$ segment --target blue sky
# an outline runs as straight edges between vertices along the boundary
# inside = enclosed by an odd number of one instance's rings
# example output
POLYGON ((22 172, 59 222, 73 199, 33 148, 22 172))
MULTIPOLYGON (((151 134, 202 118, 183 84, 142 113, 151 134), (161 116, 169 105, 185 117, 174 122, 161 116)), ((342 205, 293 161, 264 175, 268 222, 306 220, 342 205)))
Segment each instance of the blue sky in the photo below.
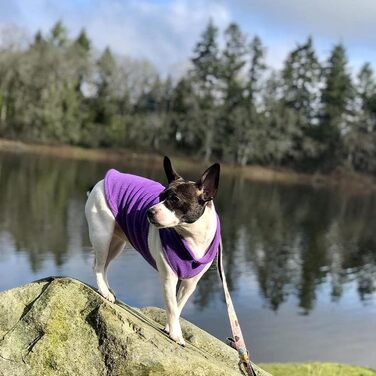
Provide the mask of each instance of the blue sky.
POLYGON ((338 42, 344 43, 347 49, 351 67, 355 70, 364 62, 369 61, 375 69, 376 63, 376 0, 368 0, 227 0, 176 0, 132 0, 128 1, 114 0, 0 0, 0 30, 14 25, 24 30, 26 35, 33 35, 38 28, 46 33, 57 20, 61 18, 70 31, 72 37, 84 26, 97 49, 102 49, 108 44, 114 52, 136 58, 147 58, 163 73, 184 69, 191 54, 192 49, 210 18, 223 31, 230 22, 237 22, 250 39, 258 33, 267 49, 267 62, 272 67, 279 68, 290 50, 309 35, 313 36, 316 49, 321 59, 325 59, 333 45, 338 42))

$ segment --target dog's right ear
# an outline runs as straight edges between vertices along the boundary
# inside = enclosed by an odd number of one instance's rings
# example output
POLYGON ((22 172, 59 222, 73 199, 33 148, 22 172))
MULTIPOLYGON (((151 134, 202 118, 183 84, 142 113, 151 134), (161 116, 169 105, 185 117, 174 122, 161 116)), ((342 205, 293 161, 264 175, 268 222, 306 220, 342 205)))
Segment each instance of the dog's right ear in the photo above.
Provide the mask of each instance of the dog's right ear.
POLYGON ((196 183, 198 187, 202 192, 201 198, 205 201, 209 201, 214 199, 216 195, 218 190, 220 171, 220 165, 217 163, 215 163, 206 170, 203 174, 198 182, 196 183))
POLYGON ((166 176, 169 184, 174 181, 180 179, 182 179, 180 175, 173 169, 170 159, 166 156, 165 155, 163 163, 166 176))

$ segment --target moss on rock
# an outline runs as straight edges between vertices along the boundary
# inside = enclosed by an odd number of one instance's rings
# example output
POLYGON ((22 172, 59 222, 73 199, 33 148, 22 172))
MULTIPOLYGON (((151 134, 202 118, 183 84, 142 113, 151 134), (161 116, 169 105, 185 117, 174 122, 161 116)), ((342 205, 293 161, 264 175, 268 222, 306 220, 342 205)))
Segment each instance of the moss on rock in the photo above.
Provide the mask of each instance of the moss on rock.
MULTIPOLYGON (((162 330, 162 325, 165 321, 165 311, 155 308, 136 309, 120 302, 111 304, 100 296, 96 291, 86 284, 70 278, 55 278, 51 277, 0 293, 0 373, 8 376, 73 375, 125 375, 129 376, 158 375, 191 376, 230 375, 243 375, 239 369, 237 353, 222 342, 185 320, 182 320, 182 329, 188 345, 184 349, 171 340, 162 330)), ((257 368, 258 375, 270 375, 266 372, 257 368)))

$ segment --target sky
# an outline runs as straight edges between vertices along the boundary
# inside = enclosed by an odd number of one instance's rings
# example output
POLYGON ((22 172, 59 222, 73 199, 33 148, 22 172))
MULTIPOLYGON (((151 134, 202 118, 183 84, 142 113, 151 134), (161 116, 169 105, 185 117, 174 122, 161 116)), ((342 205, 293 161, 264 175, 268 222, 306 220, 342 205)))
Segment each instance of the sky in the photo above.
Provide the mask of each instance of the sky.
POLYGON ((95 47, 99 50, 109 46, 116 54, 150 60, 162 74, 179 72, 187 67, 194 46, 211 18, 222 33, 230 22, 237 22, 249 39, 257 34, 262 40, 267 49, 267 64, 273 68, 280 68, 288 53, 299 43, 303 43, 310 34, 313 38, 315 47, 320 59, 325 60, 334 44, 341 42, 347 49, 350 68, 355 72, 365 62, 370 62, 376 69, 376 0, 200 0, 67 0, 0 0, 0 30, 12 26, 18 27, 27 35, 31 36, 39 29, 46 33, 57 20, 61 19, 69 30, 71 38, 76 36, 81 28, 85 28, 95 47))

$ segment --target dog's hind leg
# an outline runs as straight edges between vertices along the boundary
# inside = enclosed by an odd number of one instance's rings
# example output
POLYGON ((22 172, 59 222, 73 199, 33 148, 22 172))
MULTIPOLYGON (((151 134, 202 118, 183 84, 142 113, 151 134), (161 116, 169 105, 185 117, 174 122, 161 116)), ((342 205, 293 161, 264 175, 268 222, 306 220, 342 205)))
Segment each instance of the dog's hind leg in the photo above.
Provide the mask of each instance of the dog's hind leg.
POLYGON ((111 261, 113 260, 123 251, 126 244, 127 240, 123 232, 118 224, 116 222, 113 235, 110 246, 109 251, 107 258, 105 267, 107 268, 111 261))
POLYGON ((105 231, 102 232, 102 236, 98 235, 99 233, 91 237, 91 240, 94 248, 95 254, 95 273, 98 287, 101 294, 107 299, 112 302, 114 302, 115 298, 112 292, 110 291, 107 279, 107 262, 109 251, 112 238, 112 233, 110 228, 108 228, 109 232, 105 231))
POLYGON ((109 250, 107 257, 106 263, 105 263, 103 275, 106 282, 108 288, 114 297, 115 299, 116 297, 114 291, 111 289, 107 278, 107 269, 111 261, 115 259, 123 250, 126 244, 126 241, 123 236, 117 234, 116 227, 119 225, 115 225, 115 231, 112 238, 110 245, 109 250))
POLYGON ((98 288, 100 293, 107 299, 112 302, 116 301, 114 295, 110 292, 106 275, 106 266, 111 243, 113 237, 115 226, 115 219, 111 211, 108 207, 104 196, 103 185, 103 181, 100 181, 91 192, 86 203, 85 212, 89 229, 89 236, 95 252, 95 271, 98 288))

